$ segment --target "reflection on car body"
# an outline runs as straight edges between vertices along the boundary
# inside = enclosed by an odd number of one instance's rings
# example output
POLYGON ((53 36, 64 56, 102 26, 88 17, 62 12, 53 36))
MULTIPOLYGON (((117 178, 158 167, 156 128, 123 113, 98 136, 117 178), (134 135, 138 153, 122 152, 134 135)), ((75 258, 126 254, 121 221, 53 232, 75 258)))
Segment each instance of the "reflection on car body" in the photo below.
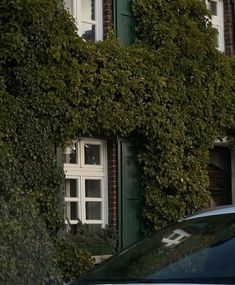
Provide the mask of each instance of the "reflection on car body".
POLYGON ((171 247, 176 245, 182 242, 186 239, 192 235, 183 230, 179 229, 175 229, 171 235, 167 237, 163 237, 162 240, 163 243, 165 243, 165 246, 171 246, 171 247))
POLYGON ((177 223, 165 229, 159 230, 151 236, 131 246, 124 251, 119 253, 103 264, 99 266, 92 272, 83 278, 72 283, 72 285, 81 284, 108 284, 137 283, 202 284, 235 284, 235 206, 229 207, 222 207, 199 213, 187 218, 181 220, 177 223))

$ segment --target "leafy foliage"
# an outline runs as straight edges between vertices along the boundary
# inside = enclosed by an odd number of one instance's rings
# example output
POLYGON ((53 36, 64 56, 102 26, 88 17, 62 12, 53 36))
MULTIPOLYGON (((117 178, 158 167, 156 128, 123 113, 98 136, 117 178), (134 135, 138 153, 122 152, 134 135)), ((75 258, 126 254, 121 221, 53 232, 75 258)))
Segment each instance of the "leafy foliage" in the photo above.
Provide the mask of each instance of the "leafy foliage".
MULTIPOLYGON (((2 249, 7 251, 1 252, 2 264, 1 284, 42 284, 51 277, 55 283, 57 278, 63 280, 68 277, 61 274, 67 272, 62 268, 68 266, 59 259, 66 250, 57 251, 57 247, 68 248, 66 241, 57 239, 63 225, 63 194, 61 190, 61 186, 63 179, 63 171, 57 166, 56 159, 55 144, 62 142, 69 132, 65 133, 67 124, 71 124, 70 104, 69 99, 73 92, 77 94, 80 82, 78 61, 73 58, 75 54, 79 56, 79 50, 85 45, 78 37, 73 23, 67 12, 59 8, 56 1, 27 0, 23 1, 4 1, 0 2, 1 20, 0 31, 2 44, 0 50, 0 157, 0 195, 2 203, 6 209, 2 213, 1 236, 4 240, 2 249), (21 195, 16 198, 14 189, 19 189, 21 195), (61 272, 56 271, 58 261, 61 272), (31 196, 33 194, 33 202, 27 197, 31 196), (50 271, 55 274, 50 276, 50 271), (43 262, 40 258, 46 258, 43 262), (25 277, 21 276, 23 271, 25 277)), ((77 249, 78 254, 82 257, 72 264, 77 271, 77 275, 88 267, 86 258, 87 254, 81 250, 77 249)))
POLYGON ((55 247, 56 251, 56 255, 58 262, 58 266, 59 272, 62 274, 64 282, 68 282, 72 280, 76 279, 83 274, 91 269, 94 265, 94 261, 89 253, 88 253, 80 248, 78 244, 73 240, 68 238, 64 238, 63 240, 57 241, 55 247))
MULTIPOLYGON (((56 163, 55 145, 62 145, 75 138, 82 136, 100 136, 115 140, 119 137, 125 138, 134 137, 140 142, 139 161, 143 169, 144 195, 145 204, 144 209, 146 228, 150 229, 159 228, 195 210, 205 207, 208 203, 209 195, 206 189, 208 184, 207 171, 208 152, 215 138, 226 135, 227 130, 234 126, 234 74, 229 60, 214 47, 214 31, 208 21, 205 5, 200 0, 135 0, 133 8, 138 22, 138 41, 128 48, 123 48, 116 38, 111 35, 107 40, 97 43, 86 43, 77 36, 75 25, 68 14, 56 0, 1 0, 0 5, 0 34, 1 40, 0 57, 0 179, 1 199, 14 199, 11 189, 20 189, 22 195, 32 194, 37 203, 42 221, 46 226, 48 236, 52 239, 59 264, 66 280, 76 277, 89 267, 89 257, 65 239, 54 241, 62 227, 63 219, 63 194, 60 187, 63 180, 63 173, 56 163), (75 259, 82 265, 78 268, 75 259)), ((23 232, 19 232, 20 237, 24 239, 23 232)))
POLYGON ((151 115, 145 125, 150 133, 145 149, 140 156, 140 161, 144 165, 146 190, 145 195, 146 203, 145 214, 150 227, 160 227, 174 221, 178 217, 186 215, 194 211, 207 206, 209 196, 206 190, 208 183, 206 164, 208 160, 208 151, 215 139, 225 135, 225 129, 230 127, 234 119, 234 100, 232 84, 234 76, 231 70, 230 60, 218 51, 214 46, 215 38, 215 32, 209 21, 209 15, 204 2, 195 0, 191 1, 186 0, 174 1, 151 1, 135 0, 133 8, 138 21, 138 35, 140 42, 136 48, 148 49, 152 60, 144 60, 151 74, 157 75, 159 82, 150 79, 155 85, 155 90, 149 92, 155 100, 151 104, 151 115))
POLYGON ((79 247, 89 252, 93 255, 101 255, 115 253, 117 236, 114 229, 110 226, 106 225, 106 227, 95 231, 90 231, 88 225, 86 224, 82 224, 81 220, 78 220, 78 224, 74 225, 72 229, 66 234, 67 238, 71 240, 79 247))
POLYGON ((54 249, 50 240, 45 223, 39 215, 38 205, 32 195, 23 196, 17 188, 12 189, 12 196, 8 199, 4 199, 1 195, 0 199, 1 203, 0 216, 1 221, 0 226, 0 239, 1 243, 0 250, 0 260, 1 264, 0 275, 0 284, 12 285, 13 284, 33 284, 45 284, 53 280, 54 284, 60 284, 61 279, 61 275, 57 268, 57 263, 54 252, 54 249))

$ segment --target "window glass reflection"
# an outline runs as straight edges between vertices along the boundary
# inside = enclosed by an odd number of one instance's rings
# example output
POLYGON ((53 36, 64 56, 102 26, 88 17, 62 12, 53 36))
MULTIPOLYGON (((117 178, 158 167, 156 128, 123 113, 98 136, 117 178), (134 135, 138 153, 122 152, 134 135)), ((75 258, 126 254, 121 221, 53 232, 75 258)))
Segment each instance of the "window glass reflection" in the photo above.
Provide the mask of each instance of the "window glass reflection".
POLYGON ((101 218, 101 202, 86 202, 86 219, 89 220, 100 220, 101 218))
POLYGON ((85 164, 92 165, 100 165, 100 145, 86 144, 84 145, 85 159, 85 164))
POLYGON ((63 162, 65 163, 76 164, 77 162, 78 154, 77 147, 77 143, 73 143, 73 144, 65 149, 63 155, 63 162))
POLYGON ((184 284, 190 284, 205 280, 207 284, 215 284, 215 280, 219 280, 221 284, 234 284, 235 260, 235 255, 233 254, 235 250, 235 218, 234 214, 226 214, 219 216, 202 217, 198 219, 186 221, 182 221, 166 229, 160 230, 136 244, 118 254, 111 262, 104 263, 99 269, 86 276, 90 283, 92 279, 98 283, 108 283, 114 280, 119 280, 121 283, 136 280, 146 280, 147 283, 173 283, 182 284, 182 279, 184 284))
POLYGON ((71 220, 78 220, 78 203, 76 202, 66 202, 65 205, 65 215, 66 217, 64 218, 71 220))
POLYGON ((66 179, 65 184, 65 197, 78 197, 77 181, 76 179, 66 179))
POLYGON ((101 196, 101 188, 100 190, 101 186, 100 188, 101 181, 99 180, 85 180, 85 189, 86 197, 93 197, 100 198, 101 196))
POLYGON ((209 0, 208 3, 208 7, 212 14, 212 15, 217 16, 217 2, 213 1, 212 1, 209 0))

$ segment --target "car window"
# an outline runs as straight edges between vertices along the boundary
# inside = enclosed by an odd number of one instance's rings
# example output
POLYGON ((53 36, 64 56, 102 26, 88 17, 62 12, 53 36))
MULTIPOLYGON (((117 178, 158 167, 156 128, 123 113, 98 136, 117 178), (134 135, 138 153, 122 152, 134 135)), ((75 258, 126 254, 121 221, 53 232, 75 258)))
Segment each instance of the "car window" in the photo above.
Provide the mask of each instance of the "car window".
POLYGON ((178 223, 166 229, 158 231, 153 235, 134 245, 115 256, 109 261, 99 267, 85 278, 84 281, 92 280, 103 281, 127 280, 172 281, 182 280, 188 282, 195 279, 212 280, 215 278, 218 280, 235 281, 235 214, 227 214, 229 215, 214 216, 184 221, 178 223))

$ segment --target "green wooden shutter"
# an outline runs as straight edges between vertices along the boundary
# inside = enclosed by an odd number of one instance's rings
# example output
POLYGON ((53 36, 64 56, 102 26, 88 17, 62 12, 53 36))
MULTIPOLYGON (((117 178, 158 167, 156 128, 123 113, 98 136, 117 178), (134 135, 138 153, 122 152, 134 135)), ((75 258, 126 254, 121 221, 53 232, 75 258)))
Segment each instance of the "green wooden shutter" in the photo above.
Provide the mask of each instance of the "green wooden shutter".
POLYGON ((128 246, 137 241, 141 238, 142 230, 142 201, 141 197, 142 194, 140 168, 137 162, 137 155, 135 147, 132 143, 125 141, 120 141, 119 144, 119 249, 122 249, 128 246))
POLYGON ((121 40, 122 44, 126 46, 129 45, 135 41, 135 19, 133 15, 132 14, 132 0, 114 0, 113 2, 113 6, 114 10, 113 11, 114 25, 117 35, 117 37, 121 40))
MULTIPOLYGON (((63 166, 62 155, 63 157, 62 150, 61 146, 55 144, 54 147, 56 162, 56 164, 58 168, 62 168, 63 166)), ((64 194, 62 184, 60 187, 60 191, 59 196, 60 204, 57 206, 60 207, 60 212, 63 213, 64 209, 64 194)), ((64 234, 64 226, 60 224, 58 226, 56 235, 58 240, 61 240, 63 238, 64 234)))

